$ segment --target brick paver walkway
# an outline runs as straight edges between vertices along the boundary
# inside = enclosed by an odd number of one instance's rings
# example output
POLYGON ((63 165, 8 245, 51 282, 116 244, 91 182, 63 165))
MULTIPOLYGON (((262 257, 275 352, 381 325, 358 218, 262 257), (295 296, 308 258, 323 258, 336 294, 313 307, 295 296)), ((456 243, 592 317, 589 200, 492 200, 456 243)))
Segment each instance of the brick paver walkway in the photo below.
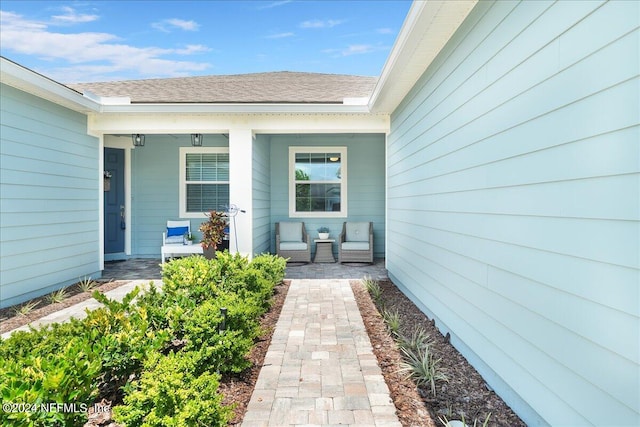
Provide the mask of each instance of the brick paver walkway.
POLYGON ((372 348, 348 280, 342 279, 293 279, 242 425, 243 427, 266 426, 321 425, 386 426, 400 427, 394 406, 372 348))

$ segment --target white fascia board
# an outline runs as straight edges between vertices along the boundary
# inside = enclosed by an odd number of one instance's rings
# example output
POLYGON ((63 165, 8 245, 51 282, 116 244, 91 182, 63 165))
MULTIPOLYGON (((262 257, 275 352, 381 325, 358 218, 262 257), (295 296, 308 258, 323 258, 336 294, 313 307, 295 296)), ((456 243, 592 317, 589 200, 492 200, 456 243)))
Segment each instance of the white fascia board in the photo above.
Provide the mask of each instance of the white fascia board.
POLYGON ((458 1, 438 0, 421 1, 415 0, 412 5, 372 94, 368 104, 371 112, 384 112, 389 114, 393 112, 454 34, 479 0, 462 0, 458 1))
POLYGON ((259 114, 298 113, 307 114, 330 113, 345 114, 354 113, 358 114, 369 113, 369 107, 365 104, 356 105, 334 104, 239 104, 235 103, 197 104, 191 104, 187 103, 181 104, 170 103, 154 104, 103 105, 101 109, 102 113, 171 113, 178 114, 185 113, 189 114, 200 113, 245 114, 259 114))
POLYGON ((0 82, 7 85, 41 98, 45 99, 75 111, 85 113, 96 112, 100 111, 100 103, 88 98, 68 87, 2 57, 0 60, 0 82))
POLYGON ((244 114, 222 113, 203 114, 189 113, 181 114, 169 113, 165 114, 151 113, 138 114, 124 113, 117 114, 94 114, 89 116, 88 124, 90 132, 94 134, 128 134, 135 133, 156 134, 189 133, 228 133, 230 129, 252 129, 255 134, 294 133, 388 133, 390 129, 390 120, 388 114, 298 114, 292 113, 270 114, 244 114))

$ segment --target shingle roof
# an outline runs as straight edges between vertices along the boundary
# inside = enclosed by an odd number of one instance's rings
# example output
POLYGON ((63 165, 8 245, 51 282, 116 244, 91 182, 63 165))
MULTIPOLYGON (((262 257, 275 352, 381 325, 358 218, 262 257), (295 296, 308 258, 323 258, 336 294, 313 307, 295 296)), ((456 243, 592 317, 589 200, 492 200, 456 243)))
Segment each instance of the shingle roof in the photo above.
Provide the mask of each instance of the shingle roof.
POLYGON ((130 97, 132 103, 312 103, 341 104, 344 98, 356 98, 369 97, 377 81, 377 77, 371 77, 331 74, 323 74, 285 71, 263 73, 232 75, 218 75, 191 77, 90 83, 66 84, 71 88, 82 92, 89 91, 97 95, 107 97, 130 97))

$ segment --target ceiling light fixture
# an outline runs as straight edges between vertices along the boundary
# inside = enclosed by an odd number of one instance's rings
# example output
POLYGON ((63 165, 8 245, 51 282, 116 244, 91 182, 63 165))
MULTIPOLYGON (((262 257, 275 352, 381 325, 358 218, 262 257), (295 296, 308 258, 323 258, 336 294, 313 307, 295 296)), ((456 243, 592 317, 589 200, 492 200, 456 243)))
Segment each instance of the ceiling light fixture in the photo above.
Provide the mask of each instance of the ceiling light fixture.
POLYGON ((192 146, 197 147, 199 147, 203 145, 203 135, 201 134, 191 134, 191 140, 192 146))
POLYGON ((143 147, 145 144, 145 135, 143 134, 132 134, 132 138, 133 144, 135 147, 143 147))

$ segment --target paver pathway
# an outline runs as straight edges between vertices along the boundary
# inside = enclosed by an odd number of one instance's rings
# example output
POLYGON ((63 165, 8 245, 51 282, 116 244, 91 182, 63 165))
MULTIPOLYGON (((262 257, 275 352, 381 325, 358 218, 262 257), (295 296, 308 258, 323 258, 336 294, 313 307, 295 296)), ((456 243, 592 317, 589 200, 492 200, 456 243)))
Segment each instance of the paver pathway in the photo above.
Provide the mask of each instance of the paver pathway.
POLYGON ((383 426, 400 427, 395 408, 375 356, 348 280, 340 279, 297 279, 292 281, 268 351, 243 421, 242 427, 267 426, 322 425, 383 426))

